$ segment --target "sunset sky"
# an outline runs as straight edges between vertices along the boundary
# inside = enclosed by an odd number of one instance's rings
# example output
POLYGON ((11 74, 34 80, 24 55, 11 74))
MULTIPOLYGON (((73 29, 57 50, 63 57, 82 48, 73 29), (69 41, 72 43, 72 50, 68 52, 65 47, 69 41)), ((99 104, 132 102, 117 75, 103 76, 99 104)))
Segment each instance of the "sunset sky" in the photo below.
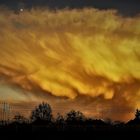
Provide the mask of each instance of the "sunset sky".
POLYGON ((126 121, 134 117, 134 112, 136 108, 140 108, 140 0, 0 0, 0 100, 8 102, 14 106, 18 106, 19 111, 31 109, 38 103, 45 101, 49 103, 54 110, 54 113, 59 112, 63 114, 72 109, 79 110, 90 117, 104 118, 102 119, 110 118, 114 120, 121 120, 126 121))

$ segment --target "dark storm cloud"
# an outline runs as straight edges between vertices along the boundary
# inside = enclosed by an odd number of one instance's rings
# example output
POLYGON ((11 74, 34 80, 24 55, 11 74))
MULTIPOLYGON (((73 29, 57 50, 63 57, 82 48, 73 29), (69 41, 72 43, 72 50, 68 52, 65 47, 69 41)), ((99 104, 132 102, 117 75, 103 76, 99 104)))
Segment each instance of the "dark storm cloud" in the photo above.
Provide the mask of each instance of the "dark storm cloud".
POLYGON ((56 8, 66 8, 64 7, 75 8, 92 7, 98 8, 101 9, 117 9, 121 14, 126 15, 135 15, 139 13, 140 13, 140 1, 138 0, 0 0, 0 4, 3 5, 5 5, 13 9, 17 9, 21 7, 32 8, 30 7, 42 6, 46 6, 53 9, 56 8))

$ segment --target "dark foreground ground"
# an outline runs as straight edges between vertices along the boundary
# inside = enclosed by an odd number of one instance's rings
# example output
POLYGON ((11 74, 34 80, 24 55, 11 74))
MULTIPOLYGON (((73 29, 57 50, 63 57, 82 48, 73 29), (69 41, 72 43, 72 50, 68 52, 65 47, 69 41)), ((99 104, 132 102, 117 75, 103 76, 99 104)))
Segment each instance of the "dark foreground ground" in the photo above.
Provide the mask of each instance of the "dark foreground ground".
POLYGON ((0 138, 4 139, 6 138, 10 139, 14 137, 15 140, 15 138, 20 139, 26 139, 30 137, 32 137, 32 139, 53 139, 55 138, 56 140, 60 138, 63 139, 87 139, 130 139, 140 139, 140 125, 130 126, 132 125, 126 126, 93 126, 87 125, 89 126, 72 125, 60 126, 47 125, 21 124, 10 124, 12 125, 2 126, 0 128, 0 138))

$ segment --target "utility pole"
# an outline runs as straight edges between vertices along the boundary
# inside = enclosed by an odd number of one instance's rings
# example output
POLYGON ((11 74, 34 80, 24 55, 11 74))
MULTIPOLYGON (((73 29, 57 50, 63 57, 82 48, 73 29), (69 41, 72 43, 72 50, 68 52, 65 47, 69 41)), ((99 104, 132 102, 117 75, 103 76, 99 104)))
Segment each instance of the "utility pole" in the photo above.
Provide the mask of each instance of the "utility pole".
POLYGON ((1 116, 2 114, 1 119, 4 121, 8 121, 10 118, 10 110, 11 110, 10 106, 7 102, 3 101, 5 102, 0 103, 1 108, 2 110, 1 109, 2 113, 1 116))

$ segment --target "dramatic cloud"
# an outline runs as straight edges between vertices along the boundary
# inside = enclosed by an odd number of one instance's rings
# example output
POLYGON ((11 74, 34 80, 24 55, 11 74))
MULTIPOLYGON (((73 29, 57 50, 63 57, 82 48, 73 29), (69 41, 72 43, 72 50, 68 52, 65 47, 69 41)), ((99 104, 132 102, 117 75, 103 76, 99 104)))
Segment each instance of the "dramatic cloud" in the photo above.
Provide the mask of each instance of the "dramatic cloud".
MULTIPOLYGON (((102 10, 102 11, 94 9, 70 10, 61 10, 53 11, 37 9, 33 9, 29 11, 24 11, 16 14, 9 10, 0 9, 0 66, 1 84, 8 85, 7 90, 11 89, 12 91, 10 97, 11 100, 17 98, 25 101, 29 99, 36 100, 39 96, 39 100, 49 100, 48 95, 54 96, 53 99, 52 104, 67 106, 71 105, 71 107, 79 109, 89 115, 96 113, 96 116, 101 116, 101 114, 106 114, 106 116, 115 119, 127 119, 132 116, 133 111, 136 107, 140 107, 139 99, 140 93, 140 16, 126 18, 119 16, 115 10, 102 10), (15 87, 19 88, 20 92, 15 93, 15 87), (82 109, 86 104, 87 108, 82 109), (101 108, 97 111, 93 111, 99 108, 101 108)), ((0 91, 1 97, 8 97, 0 91)))

